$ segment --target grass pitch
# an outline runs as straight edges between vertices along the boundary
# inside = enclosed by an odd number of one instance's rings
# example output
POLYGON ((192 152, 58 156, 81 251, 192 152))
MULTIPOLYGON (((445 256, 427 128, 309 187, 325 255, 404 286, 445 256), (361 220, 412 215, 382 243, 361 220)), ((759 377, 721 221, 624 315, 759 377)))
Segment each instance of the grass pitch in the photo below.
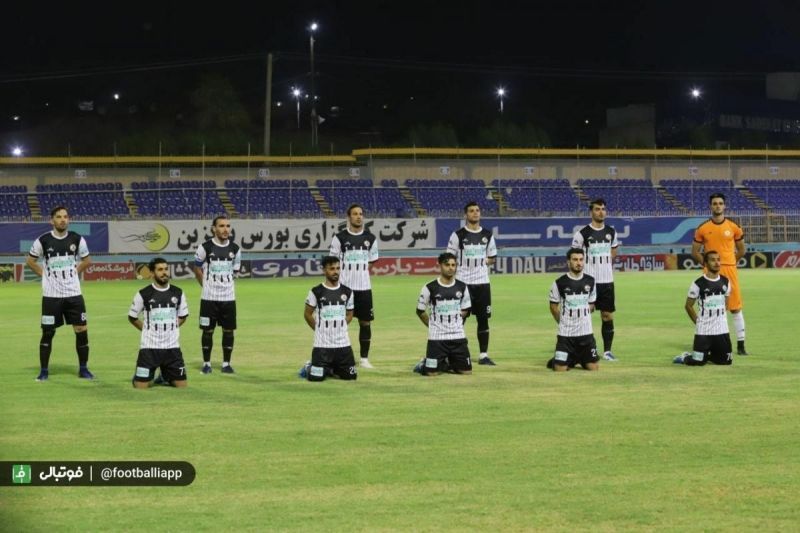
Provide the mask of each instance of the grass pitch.
MULTIPOLYGON (((185 460, 194 464, 198 477, 189 487, 0 487, 0 521, 3 531, 172 530, 653 530, 795 530, 800 522, 800 377, 797 335, 800 272, 741 271, 750 357, 736 358, 733 367, 689 368, 671 364, 672 357, 690 347, 694 329, 682 309, 688 287, 698 272, 618 274, 615 350, 621 361, 601 364, 601 371, 554 374, 543 367, 554 347, 556 326, 548 312, 547 292, 556 275, 494 276, 490 352, 498 367, 475 366, 474 375, 421 378, 410 371, 425 349, 426 331, 413 312, 424 277, 374 278, 373 371, 361 371, 357 382, 306 383, 295 374, 310 354, 313 334, 301 319, 305 295, 317 279, 243 280, 238 283, 239 326, 233 360, 236 376, 219 373, 221 331, 216 331, 212 376, 200 375, 197 283, 182 282, 193 314, 182 330, 182 346, 189 369, 189 389, 159 388, 139 392, 130 386, 140 334, 126 321, 128 305, 141 282, 85 283, 94 383, 77 379, 73 332, 62 327, 55 338, 49 383, 37 384, 40 288, 33 284, 0 286, 2 330, 2 460, 185 460)), ((474 318, 467 325, 473 355, 477 358, 474 318)), ((593 318, 599 344, 599 316, 593 318)))

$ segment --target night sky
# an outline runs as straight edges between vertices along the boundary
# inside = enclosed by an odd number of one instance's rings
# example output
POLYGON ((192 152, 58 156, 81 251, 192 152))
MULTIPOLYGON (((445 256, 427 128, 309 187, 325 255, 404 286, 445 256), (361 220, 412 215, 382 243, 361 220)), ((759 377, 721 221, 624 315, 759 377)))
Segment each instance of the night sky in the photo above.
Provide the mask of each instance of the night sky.
MULTIPOLYGON (((193 114, 188 95, 209 75, 229 80, 251 118, 254 143, 263 118, 266 52, 275 54, 273 86, 274 114, 273 135, 292 134, 294 104, 288 91, 294 85, 310 90, 307 23, 315 19, 320 25, 315 47, 319 113, 328 119, 320 128, 321 139, 345 135, 362 144, 401 142, 405 131, 417 124, 446 123, 465 133, 493 122, 499 113, 495 88, 506 87, 505 119, 539 125, 549 132, 553 145, 590 144, 604 124, 606 107, 648 102, 667 110, 690 104, 687 95, 691 86, 703 87, 705 101, 763 99, 765 72, 800 70, 800 5, 796 2, 696 2, 369 2, 221 3, 208 10, 197 9, 199 4, 81 3, 25 7, 4 5, 0 78, 0 137, 7 144, 17 138, 42 140, 42 130, 53 130, 55 121, 68 131, 73 120, 89 120, 76 108, 79 101, 92 101, 107 122, 125 114, 126 128, 137 128, 166 117, 190 127, 193 114), (112 101, 113 92, 120 92, 120 101, 112 101)), ((307 127, 307 102, 303 102, 303 127, 307 127)), ((96 117, 84 127, 94 127, 101 119, 96 117)), ((103 147, 90 147, 95 152, 109 152, 103 147)))

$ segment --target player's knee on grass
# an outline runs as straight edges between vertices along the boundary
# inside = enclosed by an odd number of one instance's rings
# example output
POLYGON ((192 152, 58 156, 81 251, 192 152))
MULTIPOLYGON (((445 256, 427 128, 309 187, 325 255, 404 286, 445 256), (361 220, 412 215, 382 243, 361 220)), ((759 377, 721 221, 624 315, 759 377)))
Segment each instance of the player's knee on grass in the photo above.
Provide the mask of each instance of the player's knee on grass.
POLYGON ((689 355, 684 358, 684 364, 688 366, 702 366, 706 364, 705 356, 704 352, 694 351, 689 355))
POLYGON ((421 374, 424 375, 436 375, 440 372, 440 368, 441 364, 439 359, 430 357, 426 357, 423 366, 421 374))
POLYGON ((320 382, 324 380, 326 376, 326 371, 325 367, 319 366, 311 365, 308 371, 308 375, 307 379, 311 382, 320 382))

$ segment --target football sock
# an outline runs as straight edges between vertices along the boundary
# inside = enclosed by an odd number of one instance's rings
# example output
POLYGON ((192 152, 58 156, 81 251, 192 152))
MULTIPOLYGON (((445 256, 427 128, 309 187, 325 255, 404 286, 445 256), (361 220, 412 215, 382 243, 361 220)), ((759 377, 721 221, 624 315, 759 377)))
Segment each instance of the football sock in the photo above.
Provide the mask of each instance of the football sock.
POLYGON ((201 337, 201 343, 203 362, 210 362, 213 343, 213 330, 209 331, 204 330, 201 337))
POLYGON ((79 365, 85 368, 87 365, 89 356, 88 331, 76 332, 76 349, 79 361, 79 365))
POLYGON ((43 369, 48 369, 49 361, 52 349, 52 340, 56 332, 55 330, 43 330, 40 342, 40 348, 39 352, 40 358, 40 367, 43 369))
POLYGON ((601 331, 603 340, 604 352, 611 351, 612 344, 614 335, 614 323, 612 319, 608 321, 602 321, 601 331))
POLYGON ((371 325, 364 326, 360 326, 359 335, 360 353, 361 358, 368 358, 371 342, 371 325))
POLYGON ((482 316, 477 317, 477 334, 479 346, 479 350, 482 354, 488 352, 489 338, 489 324, 488 317, 482 316))
POLYGON ((745 341, 745 324, 742 310, 737 313, 732 313, 733 317, 733 322, 736 335, 737 341, 745 341))
MULTIPOLYGON (((234 347, 234 332, 232 331, 227 332, 223 330, 222 340, 223 360, 225 363, 229 363, 231 359, 232 352, 234 347)), ((210 357, 210 349, 209 351, 209 359, 210 357)))
POLYGON ((479 355, 479 359, 483 359, 487 357, 488 357, 488 353, 484 352, 481 352, 479 355))

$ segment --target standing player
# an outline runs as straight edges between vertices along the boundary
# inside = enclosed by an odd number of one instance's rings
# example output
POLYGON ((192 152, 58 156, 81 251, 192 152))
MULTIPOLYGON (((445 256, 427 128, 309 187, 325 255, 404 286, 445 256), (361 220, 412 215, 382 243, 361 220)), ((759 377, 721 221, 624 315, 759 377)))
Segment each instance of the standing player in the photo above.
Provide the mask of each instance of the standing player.
POLYGON ((180 288, 170 285, 169 267, 165 259, 156 258, 150 261, 149 267, 153 277, 153 283, 137 292, 133 300, 128 316, 129 322, 141 332, 140 349, 138 355, 135 374, 132 381, 135 388, 148 388, 153 384, 155 368, 160 368, 163 382, 179 388, 188 386, 183 357, 179 343, 179 328, 185 321, 189 313, 185 295, 180 288), (143 314, 144 320, 140 319, 143 314))
POLYGON ((677 364, 685 364, 691 366, 703 366, 708 361, 721 365, 730 365, 732 361, 732 350, 726 314, 726 305, 732 291, 730 281, 724 276, 720 275, 720 254, 712 250, 704 252, 703 259, 706 273, 691 284, 685 304, 685 310, 696 327, 692 352, 685 352, 672 361, 677 364), (697 301, 700 313, 694 309, 697 301))
POLYGON ((613 261, 617 255, 619 243, 617 239, 617 234, 614 228, 604 224, 607 213, 605 200, 599 198, 591 201, 589 207, 591 218, 591 222, 576 232, 573 237, 572 247, 584 249, 585 255, 585 272, 594 278, 596 285, 596 307, 601 313, 601 332, 603 340, 604 359, 612 362, 618 360, 611 351, 614 335, 615 292, 613 277, 613 261))
POLYGON ((330 248, 330 255, 339 258, 341 265, 341 283, 354 291, 354 314, 359 323, 360 367, 369 369, 374 368, 368 359, 371 341, 371 323, 374 319, 373 302, 369 266, 377 260, 379 256, 376 236, 364 228, 364 220, 363 208, 358 204, 352 204, 347 211, 348 220, 346 228, 333 236, 330 248))
POLYGON ((53 230, 38 237, 33 243, 26 260, 27 265, 42 279, 42 288, 43 292, 41 322, 42 335, 39 348, 40 372, 36 380, 42 382, 49 378, 49 361, 52 349, 52 341, 58 327, 66 323, 72 325, 75 335, 75 343, 79 364, 78 377, 85 379, 94 379, 93 375, 88 368, 89 349, 85 301, 81 293, 80 275, 90 264, 89 252, 85 239, 75 232, 69 230, 69 215, 66 207, 54 207, 50 214, 53 230), (40 257, 43 261, 42 265, 37 264, 40 257))
POLYGON ((469 314, 471 306, 470 293, 466 283, 455 279, 457 268, 456 256, 448 251, 437 257, 441 272, 439 277, 424 286, 420 293, 416 312, 423 324, 428 327, 428 339, 425 359, 416 366, 414 371, 426 375, 436 375, 440 372, 449 371, 458 374, 472 374, 471 358, 463 326, 464 320, 469 314))
POLYGON ((321 260, 325 281, 310 290, 305 302, 304 319, 314 333, 314 341, 311 361, 307 362, 299 373, 300 377, 306 378, 310 381, 322 381, 328 376, 348 380, 357 380, 357 374, 353 351, 349 340, 348 325, 354 316, 354 291, 339 282, 341 267, 340 260, 334 256, 326 256, 321 260))
POLYGON ((583 272, 585 255, 582 248, 571 248, 567 253, 569 272, 563 275, 552 284, 549 297, 551 314, 558 325, 558 333, 554 357, 546 365, 555 371, 566 371, 578 364, 587 370, 594 371, 599 369, 595 338, 592 329, 591 313, 594 311, 596 298, 595 280, 589 275, 583 272))
POLYGON ((720 274, 729 280, 731 287, 731 294, 727 301, 727 308, 732 314, 734 327, 737 339, 737 355, 748 355, 745 346, 745 324, 742 310, 743 304, 738 280, 737 265, 738 260, 745 255, 745 245, 743 231, 737 224, 725 217, 725 197, 721 192, 710 195, 711 218, 696 229, 692 246, 692 256, 700 264, 704 264, 701 251, 712 250, 719 252, 721 265, 720 274))
POLYGON ((494 361, 488 357, 489 335, 489 319, 491 315, 491 289, 489 277, 489 267, 494 264, 497 254, 496 242, 491 230, 483 229, 480 224, 481 213, 479 205, 474 201, 466 204, 464 208, 465 218, 465 226, 454 232, 448 241, 447 252, 454 254, 457 259, 458 266, 456 278, 468 285, 472 304, 471 314, 475 315, 477 323, 477 335, 480 353, 478 364, 495 366, 494 361))
POLYGON ((218 323, 222 330, 222 341, 223 361, 221 371, 232 375, 235 371, 230 364, 234 341, 234 332, 236 328, 236 305, 234 287, 234 279, 240 268, 241 260, 241 253, 238 245, 229 240, 231 229, 230 221, 225 214, 214 218, 212 224, 213 237, 198 246, 195 256, 195 276, 202 289, 199 326, 202 331, 201 343, 203 362, 202 373, 211 374, 211 355, 213 344, 213 333, 218 323))

